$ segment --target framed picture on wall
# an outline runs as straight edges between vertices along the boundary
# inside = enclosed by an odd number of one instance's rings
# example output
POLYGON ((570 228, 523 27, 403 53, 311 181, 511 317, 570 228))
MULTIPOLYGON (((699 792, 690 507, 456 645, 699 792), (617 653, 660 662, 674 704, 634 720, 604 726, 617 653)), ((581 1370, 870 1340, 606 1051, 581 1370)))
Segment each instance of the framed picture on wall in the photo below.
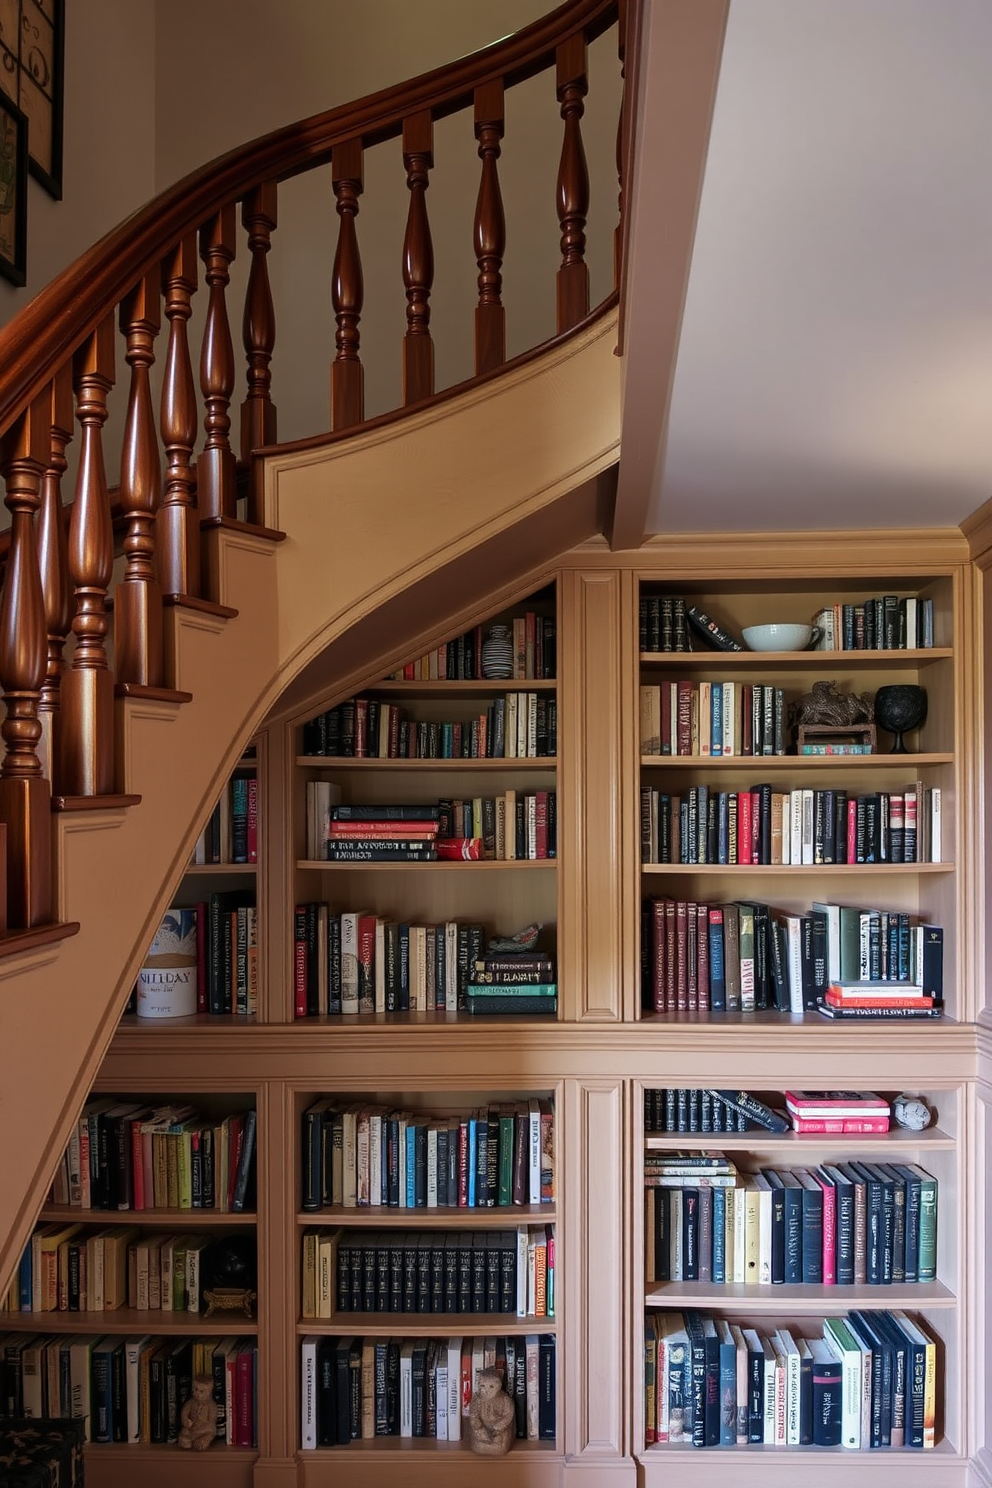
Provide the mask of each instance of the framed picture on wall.
POLYGON ((0 0, 0 85, 28 119, 29 170, 36 180, 57 200, 62 196, 64 19, 64 0, 0 0))
POLYGON ((26 277, 26 227, 28 152, 28 122, 25 115, 4 92, 0 89, 0 273, 15 285, 24 285, 26 277))

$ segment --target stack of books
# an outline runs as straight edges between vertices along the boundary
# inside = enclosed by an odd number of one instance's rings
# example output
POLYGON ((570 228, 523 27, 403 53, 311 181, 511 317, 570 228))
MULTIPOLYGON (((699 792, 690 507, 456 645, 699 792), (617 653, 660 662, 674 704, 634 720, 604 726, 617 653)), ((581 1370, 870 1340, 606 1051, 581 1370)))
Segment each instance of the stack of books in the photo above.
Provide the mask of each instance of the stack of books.
POLYGON ((888 1132, 891 1111, 888 1101, 871 1091, 834 1090, 830 1091, 789 1090, 785 1092, 786 1107, 796 1132, 811 1134, 859 1134, 888 1132))
POLYGON ((486 1015, 557 1014, 557 988, 553 959, 541 954, 498 953, 486 955, 475 962, 474 978, 466 990, 467 1009, 470 1013, 486 1015))
POLYGON ((829 982, 824 998, 818 1001, 817 1008, 822 1015, 835 1019, 854 1018, 939 1018, 942 1014, 942 1004, 939 998, 925 991, 922 984, 901 981, 875 980, 829 982))
POLYGON ((331 862, 352 861, 406 862, 437 860, 435 842, 439 832, 438 807, 419 804, 376 804, 333 805, 326 829, 323 857, 331 862))

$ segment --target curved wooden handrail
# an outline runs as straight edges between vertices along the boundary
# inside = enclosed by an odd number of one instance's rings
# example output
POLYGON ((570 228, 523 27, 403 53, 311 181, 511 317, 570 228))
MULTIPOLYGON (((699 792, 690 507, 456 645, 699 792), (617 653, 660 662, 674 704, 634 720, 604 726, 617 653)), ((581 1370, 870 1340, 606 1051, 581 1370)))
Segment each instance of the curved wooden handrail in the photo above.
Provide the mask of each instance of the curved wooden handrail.
POLYGON ((256 529, 264 520, 257 450, 274 447, 277 435, 270 371, 277 330, 267 259, 278 217, 277 184, 302 172, 328 165, 339 229, 328 281, 335 321, 329 421, 336 440, 365 427, 362 328, 364 285, 358 226, 367 148, 400 138, 408 207, 401 268, 407 303, 402 395, 407 413, 434 400, 433 245, 427 197, 436 121, 461 111, 469 116, 481 164, 472 231, 478 296, 475 314, 475 381, 497 377, 507 364, 502 280, 505 228, 499 169, 506 89, 543 73, 557 100, 563 128, 555 199, 561 253, 555 288, 559 337, 583 323, 590 311, 586 251, 589 180, 582 134, 589 43, 617 24, 622 77, 625 0, 572 0, 504 41, 397 86, 273 131, 227 153, 176 183, 85 252, 0 331, 0 468, 12 523, 0 542, 0 675, 5 707, 0 782, 0 857, 6 850, 9 929, 27 932, 52 918, 49 812, 53 796, 104 797, 116 782, 114 692, 174 693, 181 680, 167 675, 162 598, 206 606, 218 532, 238 520, 239 497, 256 529), (238 240, 237 204, 250 258, 242 328, 248 382, 238 441, 232 430, 237 367, 227 297, 238 240), (122 447, 104 451, 105 428, 117 398, 127 407, 122 447), (198 358, 188 339, 197 293, 205 307, 198 358), (125 564, 113 596, 115 531, 122 532, 125 564), (75 466, 75 490, 62 496, 62 477, 75 466), (79 458, 65 457, 75 434, 79 458), (158 411, 150 390, 161 380, 158 411))
POLYGON ((617 20, 617 0, 570 0, 564 5, 504 41, 391 88, 281 128, 238 147, 182 179, 103 237, 46 287, 0 333, 0 432, 4 432, 52 377, 59 366, 143 275, 155 267, 167 249, 197 229, 207 215, 266 181, 286 179, 330 160, 334 146, 359 137, 368 146, 400 135, 404 118, 427 108, 438 119, 470 105, 474 89, 499 78, 508 86, 521 82, 547 68, 558 46, 577 34, 593 40, 617 20))

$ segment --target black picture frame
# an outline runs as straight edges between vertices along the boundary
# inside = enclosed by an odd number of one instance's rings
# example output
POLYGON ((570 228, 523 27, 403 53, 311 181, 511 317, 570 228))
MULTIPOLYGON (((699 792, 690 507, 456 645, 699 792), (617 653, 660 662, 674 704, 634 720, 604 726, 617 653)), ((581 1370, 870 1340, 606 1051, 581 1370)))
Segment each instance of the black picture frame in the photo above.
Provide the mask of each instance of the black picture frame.
POLYGON ((28 121, 25 113, 0 89, 0 273, 15 286, 24 286, 26 279, 28 144, 28 121))
POLYGON ((32 176, 56 201, 62 198, 63 144, 64 0, 7 0, 0 11, 0 84, 28 119, 28 168, 32 176), (11 33, 16 23, 16 35, 11 33))

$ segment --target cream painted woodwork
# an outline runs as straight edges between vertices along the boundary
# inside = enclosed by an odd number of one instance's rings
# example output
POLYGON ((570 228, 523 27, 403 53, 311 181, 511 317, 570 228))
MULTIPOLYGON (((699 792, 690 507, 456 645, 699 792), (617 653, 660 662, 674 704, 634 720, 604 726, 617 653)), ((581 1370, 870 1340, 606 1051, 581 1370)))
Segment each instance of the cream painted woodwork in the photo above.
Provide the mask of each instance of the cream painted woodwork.
MULTIPOLYGON (((992 1364, 983 1316, 990 1281, 983 1236, 992 1217, 987 1181, 988 1103, 992 1098, 992 1025, 985 1010, 981 892, 985 826, 981 805, 984 723, 980 667, 982 580, 960 534, 923 532, 850 538, 844 534, 676 538, 617 553, 595 537, 510 578, 474 571, 475 591, 453 587, 447 613, 412 607, 386 632, 369 623, 358 658, 302 615, 289 626, 306 658, 256 728, 261 811, 258 881, 263 972, 258 1020, 200 1019, 196 1026, 120 1027, 97 1076, 100 1091, 224 1096, 258 1102, 258 1185, 260 1408, 258 1453, 219 1448, 181 1464, 185 1481, 236 1488, 460 1486, 491 1479, 510 1488, 606 1488, 762 1482, 863 1480, 903 1488, 940 1488, 992 1481, 985 1379, 992 1364), (943 919, 948 940, 948 1018, 938 1025, 837 1026, 817 1019, 676 1018, 640 1013, 639 900, 668 880, 641 871, 638 783, 664 767, 640 760, 636 690, 645 665, 637 644, 639 584, 669 584, 727 620, 801 618, 834 593, 929 592, 939 601, 935 656, 753 658, 729 664, 750 675, 766 665, 795 692, 826 675, 868 689, 891 677, 922 681, 931 696, 920 770, 945 790, 945 828, 954 856, 945 872, 880 876, 811 871, 796 886, 770 876, 760 892, 778 906, 824 896, 895 905, 943 919), (702 1451, 644 1446, 641 1379, 645 1305, 686 1305, 686 1294, 645 1283, 642 1169, 644 1089, 669 1085, 733 1086, 774 1093, 789 1084, 919 1090, 937 1112, 934 1130, 859 1143, 859 1149, 917 1159, 940 1178, 937 1282, 898 1291, 898 1302, 923 1315, 944 1342, 941 1442, 935 1452, 702 1451), (558 1442, 516 1445, 505 1460, 479 1463, 462 1448, 385 1440, 299 1453, 299 1342, 300 1232, 319 1216, 299 1214, 300 1112, 325 1092, 447 1110, 527 1094, 554 1095, 556 1115, 556 1231, 561 1280, 557 1335, 558 1442), (380 868, 338 876, 300 867, 303 784, 314 765, 298 756, 304 719, 489 616, 511 610, 553 580, 558 593, 559 862, 536 870, 380 868), (483 914, 510 929, 527 904, 514 879, 551 885, 545 905, 557 917, 561 1006, 558 1020, 292 1019, 292 907, 300 897, 324 897, 331 877, 336 901, 360 892, 384 904, 417 882, 426 910, 483 914)), ((888 1304, 875 1287, 800 1298, 710 1287, 702 1305, 742 1321, 809 1321, 847 1305, 888 1304)), ((87 1467, 92 1488, 172 1484, 174 1448, 93 1448, 87 1467)), ((725 1137, 740 1157, 792 1159, 797 1141, 752 1133, 725 1137)), ((841 767, 845 781, 901 783, 914 756, 841 767)), ((718 675, 727 658, 695 652, 675 665, 686 675, 718 675)), ((362 786, 390 796, 400 772, 361 766, 362 786)), ((788 758, 774 778, 826 779, 827 769, 788 758)), ((816 1161, 843 1154, 843 1141, 820 1139, 801 1148, 816 1161)), ((740 880, 724 869, 700 880, 733 898, 740 880)), ((729 782, 752 776, 747 759, 714 772, 729 782)), ((428 766, 418 794, 454 777, 428 766)), ((354 578, 355 606, 370 607, 374 591, 354 578)), ((667 766, 690 784, 703 761, 667 766)))

